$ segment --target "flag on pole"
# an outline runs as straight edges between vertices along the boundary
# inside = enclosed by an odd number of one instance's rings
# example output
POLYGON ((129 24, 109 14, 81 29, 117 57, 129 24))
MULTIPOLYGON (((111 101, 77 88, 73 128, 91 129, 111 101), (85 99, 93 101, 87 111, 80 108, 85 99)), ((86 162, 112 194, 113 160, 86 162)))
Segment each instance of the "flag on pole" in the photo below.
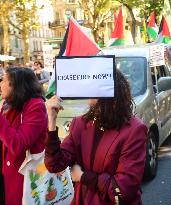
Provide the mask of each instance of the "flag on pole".
POLYGON ((153 13, 151 14, 149 22, 147 27, 147 31, 149 38, 153 40, 154 42, 156 40, 158 32, 158 27, 156 23, 155 12, 151 12, 153 13))
POLYGON ((55 72, 53 70, 52 74, 51 79, 50 78, 48 89, 45 95, 47 99, 51 98, 54 94, 55 96, 56 90, 55 76, 55 72))
MULTIPOLYGON (((92 40, 85 32, 81 27, 72 16, 69 21, 69 24, 64 37, 59 54, 59 56, 83 56, 96 55, 100 50, 100 49, 96 43, 92 41, 92 40)), ((46 94, 46 98, 49 98, 55 94, 55 85, 56 87, 55 78, 55 72, 53 72, 52 77, 50 81, 48 90, 46 94)))
POLYGON ((171 33, 171 11, 170 4, 169 0, 164 0, 163 15, 164 17, 165 15, 166 21, 167 21, 170 33, 171 33))
POLYGON ((160 24, 158 38, 157 36, 156 42, 158 43, 162 43, 169 44, 167 43, 171 42, 171 36, 167 22, 165 17, 163 16, 160 24))
POLYGON ((78 23, 77 23, 73 17, 71 17, 69 23, 68 37, 67 38, 65 54, 67 56, 85 56, 92 55, 98 53, 100 49, 96 44, 96 43, 92 41, 89 36, 85 33, 78 23))
POLYGON ((111 46, 124 45, 125 41, 124 36, 124 25, 123 21, 122 6, 119 11, 119 13, 115 23, 114 31, 112 33, 111 38, 107 44, 109 44, 106 46, 110 47, 111 46))

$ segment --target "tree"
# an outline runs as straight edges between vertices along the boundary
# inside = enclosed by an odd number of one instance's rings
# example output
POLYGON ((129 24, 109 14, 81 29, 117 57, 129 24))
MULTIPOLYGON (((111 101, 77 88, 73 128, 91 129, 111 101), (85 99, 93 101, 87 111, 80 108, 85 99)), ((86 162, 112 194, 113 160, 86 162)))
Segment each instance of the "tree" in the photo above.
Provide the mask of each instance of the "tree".
MULTIPOLYGON (((137 22, 133 9, 141 9, 144 5, 145 0, 144 2, 144 0, 138 1, 138 5, 137 2, 137 0, 113 0, 119 2, 121 4, 126 7, 129 13, 132 20, 131 19, 130 26, 132 35, 134 43, 136 43, 136 36, 137 30, 136 32, 137 22)), ((148 1, 150 0, 146 0, 148 1)))
POLYGON ((14 22, 10 21, 11 25, 15 28, 19 30, 21 37, 23 41, 24 49, 24 63, 25 65, 28 64, 30 59, 29 60, 30 55, 29 50, 29 37, 31 30, 33 30, 39 28, 39 26, 37 14, 37 10, 39 9, 36 5, 36 0, 14 0, 15 4, 15 13, 16 21, 14 22))
MULTIPOLYGON (((139 1, 137 7, 137 0, 91 0, 87 1, 83 0, 79 0, 80 7, 84 10, 85 18, 88 22, 88 26, 92 29, 94 37, 97 43, 97 41, 99 29, 104 23, 104 21, 112 17, 114 12, 114 11, 118 9, 118 7, 122 5, 126 7, 129 13, 132 20, 131 19, 130 26, 132 35, 134 43, 137 43, 135 42, 136 36, 136 29, 137 23, 136 18, 134 14, 133 9, 138 7, 139 9, 143 8, 144 4, 144 0, 139 1)), ((149 1, 151 0, 147 0, 145 1, 149 1)))
POLYGON ((147 0, 143 3, 145 4, 141 7, 140 13, 140 17, 144 17, 147 24, 147 22, 149 17, 154 10, 155 13, 157 18, 159 18, 161 12, 163 8, 164 2, 164 0, 147 0))
MULTIPOLYGON (((137 0, 115 0, 113 1, 117 1, 122 4, 127 8, 129 13, 130 13, 131 19, 132 19, 130 27, 131 27, 131 31, 133 38, 135 44, 136 31, 137 23, 137 21, 134 13, 134 9, 140 10, 139 11, 139 15, 137 16, 141 17, 142 21, 141 23, 143 27, 148 24, 147 23, 148 19, 152 12, 155 11, 155 12, 158 19, 163 8, 164 0, 139 0, 137 5, 137 0)), ((171 0, 169 0, 170 1, 171 3, 171 0)), ((145 28, 144 29, 145 31, 145 28)))
POLYGON ((114 2, 111 0, 86 0, 88 1, 82 0, 78 0, 79 5, 80 7, 84 12, 84 18, 88 27, 90 27, 92 30, 93 35, 96 42, 98 41, 98 34, 101 27, 105 25, 104 24, 105 21, 113 16, 113 12, 116 8, 117 6, 116 2, 114 2))
POLYGON ((11 9, 12 11, 14 7, 14 3, 12 1, 8 0, 0 0, 0 22, 2 27, 3 33, 3 43, 2 41, 3 49, 3 54, 5 55, 9 55, 9 24, 11 9))

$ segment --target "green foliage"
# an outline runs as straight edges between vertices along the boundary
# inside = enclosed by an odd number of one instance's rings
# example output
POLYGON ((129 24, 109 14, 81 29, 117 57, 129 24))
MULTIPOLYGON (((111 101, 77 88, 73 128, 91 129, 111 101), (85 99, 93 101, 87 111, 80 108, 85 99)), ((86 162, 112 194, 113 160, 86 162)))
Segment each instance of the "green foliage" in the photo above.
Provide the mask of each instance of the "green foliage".
POLYGON ((39 27, 38 20, 36 13, 39 8, 36 5, 36 0, 14 0, 15 2, 15 13, 16 19, 15 26, 20 30, 26 29, 30 31, 31 29, 35 29, 39 27))
POLYGON ((90 27, 92 29, 95 40, 98 41, 98 32, 101 27, 103 27, 105 20, 106 20, 112 17, 115 10, 117 10, 118 6, 118 4, 116 1, 114 2, 111 0, 86 0, 88 1, 83 0, 79 0, 78 2, 81 9, 84 10, 84 14, 85 22, 86 26, 90 27))
MULTIPOLYGON (((155 11, 157 19, 160 17, 164 4, 164 0, 142 0, 138 1, 138 3, 137 4, 137 0, 114 0, 112 1, 116 1, 126 6, 128 6, 133 9, 135 9, 133 8, 139 9, 139 15, 141 18, 145 18, 146 20, 147 22, 147 20, 153 11, 155 11)), ((169 1, 171 5, 171 0, 169 0, 169 1)))
POLYGON ((11 11, 12 11, 15 5, 13 1, 0 0, 0 21, 1 27, 3 31, 2 45, 3 49, 3 54, 8 55, 9 55, 9 23, 11 11))
POLYGON ((0 21, 2 16, 3 17, 4 17, 9 20, 10 15, 10 11, 14 8, 14 3, 8 0, 9 1, 0 0, 0 9, 1 7, 0 12, 0 21))
POLYGON ((143 7, 141 7, 140 13, 140 17, 145 17, 146 21, 147 21, 153 11, 155 12, 156 16, 156 18, 159 18, 161 12, 163 8, 164 1, 162 0, 156 0, 158 1, 152 0, 153 1, 147 0, 143 7))
POLYGON ((121 4, 130 6, 130 7, 134 8, 135 7, 136 8, 144 4, 144 2, 145 1, 141 0, 137 2, 137 0, 113 0, 113 2, 117 1, 118 2, 121 4))
POLYGON ((23 41, 24 49, 24 63, 25 65, 29 63, 29 39, 30 31, 33 30, 40 28, 38 21, 38 19, 37 12, 39 8, 36 4, 36 0, 12 0, 15 2, 15 6, 14 15, 16 19, 16 20, 12 22, 12 21, 10 22, 12 26, 19 30, 23 41))
MULTIPOLYGON (((83 0, 79 0, 78 2, 80 6, 84 11, 85 13, 85 17, 87 21, 88 17, 94 22, 91 23, 99 23, 99 24, 103 22, 105 18, 107 18, 110 11, 114 10, 115 6, 113 1, 111 0, 89 0, 87 1, 83 0)), ((91 28, 91 25, 90 26, 91 28)))
POLYGON ((29 61, 29 35, 31 30, 40 28, 40 26, 38 22, 38 18, 37 13, 38 9, 40 9, 36 4, 36 0, 0 0, 0 21, 2 28, 4 32, 3 46, 4 48, 4 54, 8 54, 9 50, 9 36, 8 38, 9 24, 10 24, 16 29, 18 29, 21 35, 20 36, 23 41, 24 47, 24 64, 28 63, 29 61))
MULTIPOLYGON (((160 16, 161 16, 164 4, 164 0, 138 0, 140 1, 134 0, 113 0, 114 2, 116 1, 125 6, 128 10, 130 14, 130 16, 132 20, 131 25, 130 24, 132 35, 135 43, 136 29, 136 25, 137 23, 142 26, 140 27, 143 28, 144 26, 146 27, 148 21, 150 16, 153 11, 155 11, 156 17, 157 22, 159 22, 160 16), (141 21, 142 22, 137 22, 137 18, 135 17, 140 17, 141 21), (138 10, 138 14, 136 14, 138 16, 135 16, 135 13, 134 9, 136 9, 137 12, 138 10)), ((146 34, 146 28, 145 29, 144 27, 144 31, 146 34)), ((171 0, 168 1, 171 3, 171 0)))
POLYGON ((14 1, 8 0, 0 0, 0 22, 2 17, 6 18, 8 24, 10 21, 10 24, 19 30, 21 30, 27 28, 28 30, 35 29, 39 27, 37 15, 37 10, 40 9, 40 8, 36 6, 36 0, 12 0, 14 1))

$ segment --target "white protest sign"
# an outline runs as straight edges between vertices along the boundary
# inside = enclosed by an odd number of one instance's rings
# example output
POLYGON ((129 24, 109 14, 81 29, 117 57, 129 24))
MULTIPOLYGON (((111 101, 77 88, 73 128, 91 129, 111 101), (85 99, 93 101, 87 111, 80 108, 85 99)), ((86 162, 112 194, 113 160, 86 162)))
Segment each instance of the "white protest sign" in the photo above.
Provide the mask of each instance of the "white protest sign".
POLYGON ((114 97, 114 90, 115 82, 114 78, 115 70, 115 63, 114 56, 98 56, 96 57, 75 57, 56 58, 56 84, 57 96, 64 98, 89 98, 110 97, 114 97))
POLYGON ((150 66, 153 67, 163 65, 165 64, 165 60, 164 51, 165 47, 164 49, 164 45, 153 45, 155 46, 150 46, 150 66))
POLYGON ((54 58, 52 45, 43 45, 43 50, 44 64, 45 70, 49 71, 50 72, 54 71, 53 70, 53 58, 54 58))

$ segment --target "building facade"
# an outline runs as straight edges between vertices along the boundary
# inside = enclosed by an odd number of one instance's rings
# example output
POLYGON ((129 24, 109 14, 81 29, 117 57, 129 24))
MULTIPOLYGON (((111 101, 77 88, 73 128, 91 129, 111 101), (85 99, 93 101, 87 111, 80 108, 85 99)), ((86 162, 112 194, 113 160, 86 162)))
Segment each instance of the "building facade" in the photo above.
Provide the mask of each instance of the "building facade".
POLYGON ((30 34, 30 60, 32 61, 39 60, 43 62, 43 46, 47 39, 52 37, 52 31, 50 27, 49 26, 49 22, 53 22, 53 7, 51 3, 51 1, 47 0, 46 1, 42 0, 37 0, 37 6, 41 8, 37 11, 38 21, 40 26, 39 29, 35 30, 32 30, 30 34))
POLYGON ((63 38, 65 34, 68 23, 69 17, 72 16, 81 24, 83 21, 84 17, 83 12, 80 8, 78 3, 77 0, 53 0, 53 12, 54 20, 53 22, 49 22, 49 28, 51 28, 52 29, 53 37, 48 39, 47 42, 47 43, 51 44, 56 53, 56 55, 59 51, 60 46, 63 40, 63 38))
MULTIPOLYGON (((84 17, 84 12, 80 7, 78 1, 79 0, 53 0, 54 16, 54 22, 50 23, 49 22, 49 26, 53 31, 53 38, 51 39, 49 39, 48 43, 52 44, 57 51, 59 51, 60 46, 64 37, 68 22, 69 17, 72 16, 76 19, 79 24, 84 26, 88 28, 91 23, 91 19, 87 19, 87 21, 84 17)), ((113 19, 113 15, 110 14, 108 15, 112 17, 107 18, 104 23, 99 30, 99 39, 102 39, 103 37, 103 41, 108 41, 113 30, 113 24, 114 20, 113 19)))

